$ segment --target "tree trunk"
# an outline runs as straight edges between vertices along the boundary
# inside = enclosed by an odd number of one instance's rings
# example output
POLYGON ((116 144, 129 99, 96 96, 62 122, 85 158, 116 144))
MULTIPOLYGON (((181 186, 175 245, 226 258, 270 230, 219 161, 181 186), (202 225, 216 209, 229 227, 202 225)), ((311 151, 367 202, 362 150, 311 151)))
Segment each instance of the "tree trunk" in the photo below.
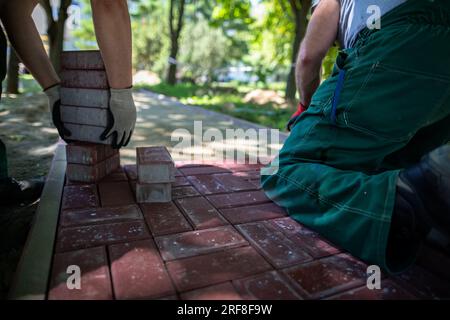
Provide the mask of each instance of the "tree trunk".
POLYGON ((7 83, 6 92, 12 94, 19 94, 19 63, 20 61, 17 56, 14 49, 11 47, 9 59, 8 63, 7 78, 7 83))
POLYGON ((49 53, 50 59, 56 71, 59 72, 60 68, 60 61, 61 53, 63 49, 65 28, 65 23, 68 17, 67 10, 71 4, 72 0, 61 0, 60 7, 58 13, 58 19, 56 22, 53 18, 51 6, 49 0, 41 0, 41 4, 42 4, 47 14, 48 23, 48 27, 47 31, 49 43, 49 53))
POLYGON ((290 0, 291 9, 295 20, 295 33, 294 40, 292 48, 291 63, 291 67, 288 75, 285 93, 285 97, 289 105, 294 106, 296 105, 296 96, 297 88, 296 84, 295 67, 300 46, 302 40, 306 32, 307 24, 307 17, 309 10, 311 6, 311 0, 305 0, 301 1, 301 5, 299 0, 290 0))
POLYGON ((177 66, 176 61, 179 49, 179 38, 182 30, 183 24, 184 12, 186 0, 170 0, 169 20, 169 24, 171 45, 170 51, 169 62, 169 66, 167 76, 167 82, 171 85, 175 85, 177 80, 176 78, 177 70, 177 66), (177 16, 175 14, 175 9, 178 9, 177 16))

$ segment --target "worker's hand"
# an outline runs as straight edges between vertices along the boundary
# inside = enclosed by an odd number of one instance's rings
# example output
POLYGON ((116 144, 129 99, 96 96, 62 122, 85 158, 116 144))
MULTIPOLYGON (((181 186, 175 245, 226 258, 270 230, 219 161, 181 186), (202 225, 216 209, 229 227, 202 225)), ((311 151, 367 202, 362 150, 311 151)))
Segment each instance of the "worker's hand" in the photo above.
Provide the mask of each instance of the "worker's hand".
POLYGON ((61 106, 60 93, 60 85, 58 84, 44 90, 44 92, 47 96, 49 105, 49 108, 54 126, 56 127, 61 138, 67 142, 66 138, 71 136, 71 132, 65 127, 61 119, 60 104, 61 106))
POLYGON ((298 106, 298 108, 296 112, 292 115, 286 127, 289 132, 290 132, 293 125, 303 112, 306 111, 307 107, 302 103, 300 102, 298 106))
POLYGON ((108 126, 100 138, 104 140, 111 136, 112 136, 112 146, 117 149, 127 145, 131 138, 135 126, 136 118, 136 110, 132 95, 132 89, 110 89, 110 95, 109 108, 110 120, 108 126))

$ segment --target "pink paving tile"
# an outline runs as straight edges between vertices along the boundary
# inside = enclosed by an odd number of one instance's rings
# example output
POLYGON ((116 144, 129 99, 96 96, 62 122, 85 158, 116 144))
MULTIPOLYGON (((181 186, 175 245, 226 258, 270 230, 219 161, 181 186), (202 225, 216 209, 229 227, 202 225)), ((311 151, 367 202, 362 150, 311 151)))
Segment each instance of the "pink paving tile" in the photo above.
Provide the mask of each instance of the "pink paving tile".
POLYGON ((196 229, 204 229, 228 224, 227 222, 220 214, 205 198, 201 197, 189 197, 176 200, 176 203, 181 209, 194 227, 196 229))
POLYGON ((102 182, 98 184, 100 196, 102 207, 116 206, 129 205, 135 203, 135 199, 133 194, 127 181, 123 181, 121 182, 102 182))
POLYGON ((236 227, 252 245, 256 249, 276 268, 281 268, 310 261, 312 260, 312 257, 305 252, 299 242, 293 241, 266 221, 262 221, 240 225, 236 227))
POLYGON ((237 176, 242 178, 248 181, 251 180, 259 180, 261 175, 259 170, 251 170, 253 171, 235 172, 232 174, 235 176, 237 176))
POLYGON ((111 262, 111 269, 112 279, 115 295, 117 299, 152 299, 175 294, 175 291, 158 251, 154 244, 153 240, 144 240, 135 242, 123 243, 109 246, 109 254, 111 262))
POLYGON ((303 249, 315 258, 319 258, 339 253, 340 249, 335 247, 322 238, 318 234, 303 226, 298 223, 290 217, 285 218, 277 219, 271 221, 270 223, 294 241, 301 244, 303 249))
POLYGON ((340 254, 289 268, 284 270, 285 274, 293 280, 297 284, 303 292, 304 296, 309 299, 314 299, 321 298, 360 286, 366 283, 366 265, 347 255, 340 254))
POLYGON ((177 176, 176 175, 175 180, 172 184, 173 187, 189 186, 190 184, 186 177, 182 176, 177 176))
POLYGON ((77 249, 97 246, 107 244, 149 238, 150 236, 143 221, 138 220, 134 221, 117 223, 72 227, 61 229, 58 233, 58 237, 56 247, 56 252, 68 251, 77 249))
POLYGON ((242 300, 242 299, 233 286, 230 282, 219 284, 208 287, 187 292, 181 295, 181 300, 242 300))
POLYGON ((265 220, 284 217, 287 216, 285 210, 273 203, 268 203, 264 204, 248 206, 227 209, 221 209, 220 211, 225 218, 233 224, 238 224, 256 221, 265 220))
POLYGON ((137 180, 137 166, 135 165, 125 165, 124 167, 124 171, 125 171, 127 175, 129 180, 133 181, 137 180))
POLYGON ((166 264, 169 272, 176 286, 179 291, 187 291, 235 279, 241 278, 262 272, 271 269, 270 265, 251 247, 242 247, 211 254, 170 261, 166 264))
POLYGON ((381 285, 381 289, 377 290, 377 289, 372 290, 367 288, 367 286, 360 287, 331 297, 328 299, 337 300, 411 300, 416 299, 413 295, 390 280, 382 280, 381 285))
POLYGON ((176 199, 188 197, 198 196, 200 195, 197 191, 196 189, 191 186, 183 186, 181 187, 173 187, 172 190, 172 199, 176 199))
POLYGON ((202 165, 193 167, 189 166, 182 166, 177 168, 186 176, 192 176, 208 174, 219 173, 232 173, 229 169, 217 166, 207 165, 202 165))
POLYGON ((255 186, 241 177, 237 176, 233 174, 214 174, 213 177, 223 185, 228 192, 237 191, 255 190, 255 186))
POLYGON ((208 200, 218 209, 234 207, 250 205, 253 205, 270 202, 266 195, 261 191, 245 191, 243 192, 238 192, 226 194, 214 195, 207 196, 208 200))
MULTIPOLYGON (((50 287, 48 294, 48 299, 53 300, 104 300, 113 298, 107 259, 104 246, 93 248, 74 251, 54 255, 53 267, 52 269, 50 287), (67 283, 70 275, 75 273, 68 266, 79 266, 81 277, 81 289, 69 289, 67 283)), ((69 281, 70 285, 75 283, 69 281)))
POLYGON ((165 261, 206 254, 232 248, 248 245, 247 241, 231 226, 227 226, 223 227, 220 227, 182 233, 166 236, 156 237, 155 240, 160 250, 162 256, 165 261))
POLYGON ((450 299, 450 283, 444 279, 437 277, 419 266, 414 266, 409 269, 393 279, 416 296, 423 299, 450 299))
POLYGON ((194 187, 202 194, 206 194, 206 195, 210 194, 223 193, 228 191, 225 186, 211 175, 201 175, 197 176, 188 176, 187 178, 194 187))
POLYGON ((140 206, 144 215, 146 221, 151 231, 154 236, 158 236, 189 231, 193 229, 192 228, 186 219, 173 202, 168 203, 163 203, 141 204, 140 206))
POLYGON ((234 286, 241 297, 248 300, 301 300, 302 298, 289 281, 284 275, 279 273, 276 271, 272 271, 250 277, 233 281, 234 286))
POLYGON ((135 205, 129 205, 127 206, 100 208, 73 209, 61 211, 60 226, 64 227, 80 225, 94 224, 118 222, 143 219, 140 209, 135 205))
POLYGON ((95 185, 74 185, 70 186, 65 186, 63 195, 62 204, 62 210, 67 209, 87 208, 91 207, 95 207, 99 206, 99 202, 97 194, 97 190, 95 185))

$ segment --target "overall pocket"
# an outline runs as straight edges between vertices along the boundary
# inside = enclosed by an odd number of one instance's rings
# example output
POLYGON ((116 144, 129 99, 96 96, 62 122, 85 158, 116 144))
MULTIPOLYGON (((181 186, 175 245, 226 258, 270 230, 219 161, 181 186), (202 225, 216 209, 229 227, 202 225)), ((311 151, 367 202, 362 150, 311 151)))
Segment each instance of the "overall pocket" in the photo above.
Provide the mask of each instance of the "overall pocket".
POLYGON ((420 128, 429 123, 430 117, 443 108, 444 100, 450 92, 450 80, 431 74, 392 67, 378 62, 373 65, 359 89, 347 105, 343 107, 343 122, 349 127, 362 132, 392 141, 402 141, 409 140, 420 128))

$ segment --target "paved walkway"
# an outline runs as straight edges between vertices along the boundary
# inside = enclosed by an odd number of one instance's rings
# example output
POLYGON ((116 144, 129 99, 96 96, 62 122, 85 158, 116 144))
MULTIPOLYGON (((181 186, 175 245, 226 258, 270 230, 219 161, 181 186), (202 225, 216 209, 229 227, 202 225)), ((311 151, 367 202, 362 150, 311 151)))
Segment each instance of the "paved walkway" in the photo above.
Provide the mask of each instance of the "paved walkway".
MULTIPOLYGON (((128 165, 95 185, 81 185, 65 181, 60 200, 52 196, 42 204, 45 210, 39 211, 29 246, 21 265, 14 297, 28 297, 54 299, 387 299, 450 298, 449 270, 450 260, 436 251, 428 250, 417 266, 397 277, 382 276, 381 290, 370 290, 366 287, 367 265, 344 252, 315 233, 294 221, 264 195, 259 186, 259 164, 244 164, 213 162, 208 164, 191 161, 178 163, 177 180, 173 187, 173 201, 167 204, 136 204, 134 194, 136 176, 134 164, 128 165), (70 290, 67 285, 69 266, 79 266, 81 273, 81 289, 70 290), (52 233, 44 228, 50 219, 54 225, 52 233), (35 290, 30 292, 29 288, 33 283, 35 290), (44 215, 47 222, 39 218, 44 215)), ((137 94, 140 110, 135 145, 166 144, 170 141, 170 131, 178 126, 188 127, 193 119, 202 118, 207 126, 225 128, 237 125, 251 125, 193 108, 177 105, 167 99, 146 93, 137 94)), ((53 187, 64 180, 64 152, 59 152, 55 157, 48 190, 51 195, 58 194, 53 187)), ((122 151, 130 164, 134 161, 134 145, 122 151)))

